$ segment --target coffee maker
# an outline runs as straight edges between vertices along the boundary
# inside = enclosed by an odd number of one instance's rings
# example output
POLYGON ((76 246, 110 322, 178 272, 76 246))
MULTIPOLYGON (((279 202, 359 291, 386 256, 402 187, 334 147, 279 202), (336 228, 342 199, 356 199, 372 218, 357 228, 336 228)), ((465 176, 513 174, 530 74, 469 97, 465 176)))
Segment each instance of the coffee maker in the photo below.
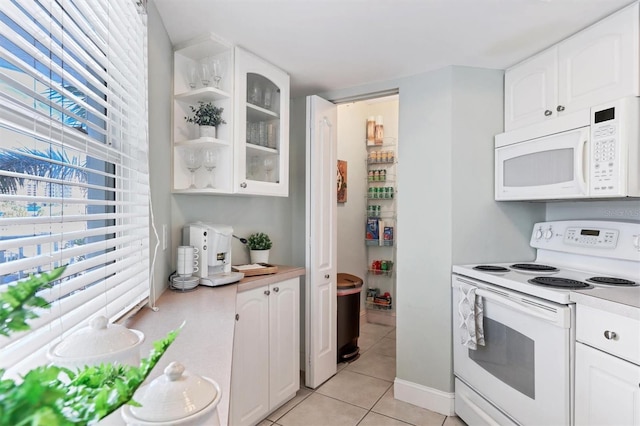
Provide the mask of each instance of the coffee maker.
POLYGON ((194 274, 199 277, 199 284, 207 286, 215 286, 237 282, 245 276, 242 272, 231 272, 231 245, 233 234, 232 226, 198 222, 186 225, 183 229, 183 244, 193 246, 197 248, 200 254, 200 266, 199 271, 194 274))

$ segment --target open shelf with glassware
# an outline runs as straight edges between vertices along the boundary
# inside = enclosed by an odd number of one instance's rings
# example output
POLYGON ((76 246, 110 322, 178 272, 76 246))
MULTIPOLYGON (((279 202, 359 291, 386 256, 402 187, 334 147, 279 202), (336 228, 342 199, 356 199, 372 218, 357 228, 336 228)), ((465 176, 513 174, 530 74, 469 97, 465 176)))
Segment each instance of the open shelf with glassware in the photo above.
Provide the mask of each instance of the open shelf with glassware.
POLYGON ((174 92, 172 110, 173 121, 172 126, 173 153, 172 166, 172 189, 173 193, 199 194, 231 193, 233 189, 233 131, 234 127, 233 84, 234 51, 231 45, 211 34, 177 45, 174 54, 174 92), (201 136, 201 131, 198 125, 187 122, 187 117, 194 117, 194 109, 209 102, 216 108, 222 108, 221 116, 225 123, 218 125, 212 135, 201 136))

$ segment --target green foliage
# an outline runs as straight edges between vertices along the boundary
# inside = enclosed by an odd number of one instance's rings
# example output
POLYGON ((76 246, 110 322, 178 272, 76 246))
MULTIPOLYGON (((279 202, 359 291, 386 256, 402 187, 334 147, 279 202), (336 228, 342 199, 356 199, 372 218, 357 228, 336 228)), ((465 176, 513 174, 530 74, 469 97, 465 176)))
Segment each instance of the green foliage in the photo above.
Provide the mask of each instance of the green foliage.
POLYGON ((211 126, 216 127, 221 124, 226 124, 226 122, 221 115, 225 108, 214 106, 212 102, 203 103, 205 102, 200 102, 197 108, 190 106, 191 111, 195 114, 191 117, 185 117, 185 120, 189 123, 193 123, 198 125, 211 126))
POLYGON ((250 235, 247 239, 247 246, 252 250, 267 250, 272 247, 272 243, 268 235, 264 233, 260 232, 256 233, 250 235))
MULTIPOLYGON (((3 378, 5 371, 0 368, 0 425, 31 426, 60 426, 94 424, 126 403, 139 405, 130 399, 176 338, 184 323, 179 329, 169 332, 164 339, 154 342, 154 346, 147 358, 142 359, 139 366, 108 364, 97 366, 86 366, 82 369, 75 371, 55 366, 42 366, 29 371, 18 384, 13 380, 3 378)), ((65 267, 60 267, 49 273, 44 273, 15 284, 0 294, 0 334, 7 336, 14 332, 28 330, 27 320, 39 317, 31 308, 47 306, 47 302, 35 294, 40 290, 47 287, 63 273, 65 267)))
POLYGON ((35 294, 40 290, 50 286, 50 282, 55 280, 64 272, 65 266, 53 270, 51 273, 44 273, 37 275, 31 275, 27 280, 20 282, 15 285, 9 286, 5 292, 0 293, 0 335, 9 336, 10 333, 15 332, 25 331, 30 328, 26 320, 38 318, 37 314, 32 308, 42 308, 48 306, 48 302, 35 294))

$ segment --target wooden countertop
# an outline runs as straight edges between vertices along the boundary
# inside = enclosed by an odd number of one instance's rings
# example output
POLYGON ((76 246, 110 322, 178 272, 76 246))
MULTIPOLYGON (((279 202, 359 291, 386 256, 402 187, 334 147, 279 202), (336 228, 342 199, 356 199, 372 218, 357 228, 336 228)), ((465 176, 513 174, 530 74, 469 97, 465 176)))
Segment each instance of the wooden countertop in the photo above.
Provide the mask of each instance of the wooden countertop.
MULTIPOLYGON (((198 286, 195 290, 187 292, 165 291, 157 301, 158 312, 145 308, 127 320, 124 325, 144 332, 145 340, 141 348, 141 357, 146 357, 152 347, 153 342, 165 336, 169 331, 177 328, 186 320, 184 328, 151 373, 146 383, 160 376, 168 364, 173 361, 181 362, 189 372, 215 380, 222 389, 222 398, 218 406, 220 425, 228 425, 232 358, 236 308, 236 293, 298 277, 305 274, 305 268, 278 265, 278 272, 274 274, 248 277, 235 284, 213 287, 198 286)), ((101 426, 124 425, 119 409, 111 415, 100 422, 101 426)))

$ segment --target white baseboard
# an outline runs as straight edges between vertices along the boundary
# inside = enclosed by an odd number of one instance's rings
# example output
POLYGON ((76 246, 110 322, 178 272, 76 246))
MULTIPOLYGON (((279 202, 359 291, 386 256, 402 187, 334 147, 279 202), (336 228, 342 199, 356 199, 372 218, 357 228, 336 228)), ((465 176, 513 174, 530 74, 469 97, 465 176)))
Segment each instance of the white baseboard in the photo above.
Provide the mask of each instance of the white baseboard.
POLYGON ((455 395, 454 393, 445 392, 407 381, 401 379, 395 378, 394 383, 394 398, 447 416, 455 415, 454 407, 455 395))

